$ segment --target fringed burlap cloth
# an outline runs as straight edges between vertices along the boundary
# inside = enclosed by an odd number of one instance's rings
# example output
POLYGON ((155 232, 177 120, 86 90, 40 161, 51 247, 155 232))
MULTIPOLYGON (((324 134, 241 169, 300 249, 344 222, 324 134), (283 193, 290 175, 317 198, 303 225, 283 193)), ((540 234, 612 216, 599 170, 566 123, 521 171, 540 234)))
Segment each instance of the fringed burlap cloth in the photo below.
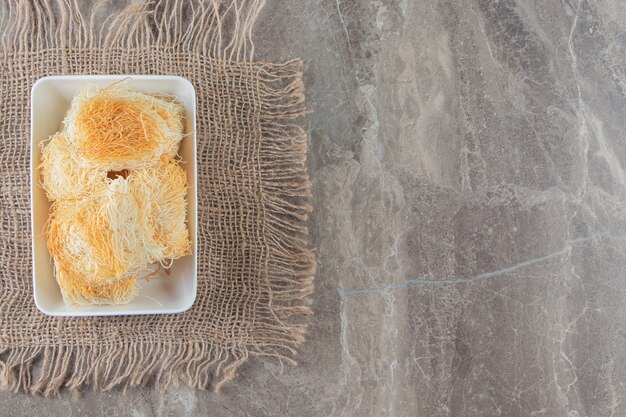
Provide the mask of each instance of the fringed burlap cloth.
POLYGON ((305 165, 306 133, 293 121, 304 112, 303 86, 298 61, 280 65, 252 61, 251 27, 264 2, 238 0, 137 2, 107 14, 117 2, 97 3, 87 10, 76 0, 15 0, 3 3, 0 61, 0 188, 0 381, 3 388, 52 395, 64 388, 79 389, 88 385, 100 390, 149 383, 163 388, 181 384, 199 388, 218 385, 234 377, 239 366, 251 356, 275 356, 281 363, 292 362, 296 347, 302 343, 314 272, 314 256, 307 247, 308 181, 305 165), (55 74, 176 74, 188 78, 196 87, 199 185, 199 284, 197 301, 190 311, 177 315, 78 318, 53 318, 42 315, 35 307, 32 294, 29 189, 29 95, 32 84, 42 76, 55 74))

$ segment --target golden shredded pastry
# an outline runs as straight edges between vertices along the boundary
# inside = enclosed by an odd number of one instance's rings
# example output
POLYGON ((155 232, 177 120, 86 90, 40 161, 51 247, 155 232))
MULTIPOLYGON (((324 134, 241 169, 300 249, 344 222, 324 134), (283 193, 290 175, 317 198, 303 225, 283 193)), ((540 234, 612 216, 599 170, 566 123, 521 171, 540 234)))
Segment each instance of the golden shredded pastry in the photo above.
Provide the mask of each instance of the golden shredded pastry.
POLYGON ((102 195, 82 200, 68 201, 63 200, 54 204, 47 226, 48 247, 52 256, 64 270, 83 277, 85 284, 98 285, 108 284, 139 273, 151 262, 148 254, 143 245, 147 231, 139 211, 139 206, 134 194, 130 192, 128 181, 121 177, 110 181, 107 189, 102 195))
POLYGON ((96 168, 107 170, 138 169, 153 165, 163 158, 167 160, 175 155, 183 135, 182 115, 183 110, 180 104, 165 96, 158 96, 143 94, 127 88, 114 85, 104 88, 88 87, 80 91, 74 98, 64 122, 68 135, 68 143, 70 151, 78 163, 83 167, 96 168))
POLYGON ((57 133, 42 147, 42 183, 50 200, 54 202, 46 228, 48 248, 54 261, 55 275, 67 305, 100 304, 120 304, 130 302, 137 290, 137 278, 155 262, 168 266, 173 260, 192 253, 186 221, 186 196, 188 187, 185 172, 175 159, 183 132, 183 107, 168 96, 144 94, 116 85, 101 89, 91 86, 80 91, 74 98, 64 121, 65 130, 57 133))
POLYGON ((73 199, 80 198, 100 192, 104 188, 107 175, 106 171, 99 169, 86 169, 81 167, 74 161, 73 161, 67 146, 67 138, 65 132, 59 132, 52 136, 49 141, 46 141, 42 147, 42 160, 41 167, 43 187, 46 191, 48 198, 52 201, 63 199, 73 199))
POLYGON ((129 177, 130 185, 138 201, 143 202, 142 213, 147 213, 146 235, 152 236, 144 244, 152 259, 156 261, 161 261, 166 259, 173 260, 189 254, 191 249, 188 230, 186 224, 186 196, 188 187, 185 172, 174 160, 143 170, 137 170, 129 177))
POLYGON ((97 286, 91 286, 84 283, 83 277, 68 272, 62 268, 55 261, 55 276, 59 285, 64 301, 68 305, 113 304, 126 304, 133 298, 137 291, 137 283, 135 277, 129 277, 113 283, 97 286))

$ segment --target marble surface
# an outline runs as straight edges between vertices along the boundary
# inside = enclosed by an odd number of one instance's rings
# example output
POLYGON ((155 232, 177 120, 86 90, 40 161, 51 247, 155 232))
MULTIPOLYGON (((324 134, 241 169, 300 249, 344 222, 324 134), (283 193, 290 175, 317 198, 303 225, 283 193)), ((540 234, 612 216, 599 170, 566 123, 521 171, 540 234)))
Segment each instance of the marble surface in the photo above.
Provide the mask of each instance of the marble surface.
POLYGON ((394 1, 338 0, 313 1, 273 0, 267 3, 255 30, 257 58, 280 61, 300 56, 304 61, 309 104, 310 166, 316 211, 311 221, 312 239, 320 258, 310 336, 298 356, 299 366, 280 371, 271 361, 253 360, 244 367, 239 378, 219 394, 178 389, 165 394, 144 387, 127 393, 89 393, 52 400, 0 392, 1 414, 68 416, 397 416, 517 416, 577 417, 626 416, 626 80, 626 6, 622 0, 567 1, 491 0, 394 1))

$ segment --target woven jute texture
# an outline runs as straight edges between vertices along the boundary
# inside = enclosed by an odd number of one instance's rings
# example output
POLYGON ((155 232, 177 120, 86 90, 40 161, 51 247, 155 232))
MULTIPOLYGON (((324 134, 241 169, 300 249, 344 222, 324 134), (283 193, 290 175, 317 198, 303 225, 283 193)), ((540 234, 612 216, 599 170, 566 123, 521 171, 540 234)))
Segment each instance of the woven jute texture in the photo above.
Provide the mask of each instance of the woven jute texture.
POLYGON ((0 382, 4 389, 52 395, 63 389, 78 390, 88 386, 102 390, 150 383, 162 388, 179 385, 216 388, 236 375, 238 367, 251 356, 273 356, 280 364, 293 363, 297 348, 304 338, 316 261, 307 243, 307 225, 309 185, 305 164, 307 139, 297 120, 305 110, 299 61, 279 65, 253 61, 252 25, 263 5, 261 1, 137 2, 104 16, 99 3, 87 9, 65 0, 15 1, 3 3, 0 61, 0 183, 0 382), (53 318, 41 314, 34 305, 31 273, 30 188, 29 174, 30 88, 39 77, 57 74, 176 74, 191 80, 197 93, 198 185, 198 295, 194 306, 186 314, 80 318, 53 318))

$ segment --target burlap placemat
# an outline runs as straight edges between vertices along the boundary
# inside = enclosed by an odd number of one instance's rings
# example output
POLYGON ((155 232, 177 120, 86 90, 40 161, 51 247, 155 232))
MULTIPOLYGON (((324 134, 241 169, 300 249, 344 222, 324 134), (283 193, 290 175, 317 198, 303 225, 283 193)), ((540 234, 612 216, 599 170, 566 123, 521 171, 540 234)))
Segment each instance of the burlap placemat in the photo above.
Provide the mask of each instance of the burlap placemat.
POLYGON ((99 7, 81 11, 74 2, 62 0, 11 1, 3 3, 0 61, 0 162, 1 166, 0 249, 0 381, 3 388, 51 395, 63 388, 79 389, 88 385, 100 390, 149 383, 162 387, 183 384, 198 388, 215 387, 235 376, 237 368, 252 355, 276 357, 281 363, 292 362, 296 347, 302 342, 306 326, 302 316, 310 313, 309 300, 315 267, 314 256, 306 244, 309 186, 305 163, 307 144, 306 133, 293 121, 304 113, 303 85, 298 61, 278 65, 254 61, 250 31, 263 2, 236 0, 140 2, 105 16, 99 7), (29 189, 29 95, 32 84, 41 77, 56 74, 176 74, 190 79, 197 91, 199 267, 198 298, 190 311, 176 315, 75 318, 51 318, 37 311, 32 294, 29 189))

